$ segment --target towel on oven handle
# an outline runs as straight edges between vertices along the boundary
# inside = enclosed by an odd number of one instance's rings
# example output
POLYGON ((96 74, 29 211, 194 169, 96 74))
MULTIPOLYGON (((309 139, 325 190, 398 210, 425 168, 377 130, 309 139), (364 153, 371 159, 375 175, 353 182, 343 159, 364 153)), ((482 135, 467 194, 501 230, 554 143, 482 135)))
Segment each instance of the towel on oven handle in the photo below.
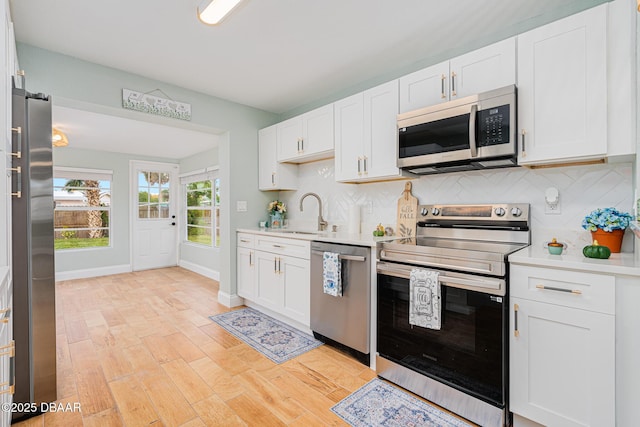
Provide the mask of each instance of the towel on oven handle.
POLYGON ((343 297, 342 289, 341 266, 341 262, 338 253, 328 252, 323 252, 323 293, 336 297, 343 297))
POLYGON ((441 293, 439 281, 439 273, 435 271, 418 268, 413 268, 410 274, 409 324, 426 328, 437 329, 441 329, 441 293))

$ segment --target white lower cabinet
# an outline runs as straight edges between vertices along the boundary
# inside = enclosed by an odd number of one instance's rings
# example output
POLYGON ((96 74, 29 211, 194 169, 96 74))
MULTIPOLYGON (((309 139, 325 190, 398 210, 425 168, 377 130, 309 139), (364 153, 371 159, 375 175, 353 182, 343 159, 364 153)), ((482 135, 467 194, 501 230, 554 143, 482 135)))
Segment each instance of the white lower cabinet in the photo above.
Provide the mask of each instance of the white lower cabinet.
POLYGON ((238 233, 237 279, 238 295, 254 303, 273 311, 308 327, 310 323, 310 241, 238 233), (250 244, 252 247, 242 247, 243 244, 250 244))
POLYGON ((516 415, 546 426, 615 426, 615 276, 526 266, 512 265, 510 279, 511 287, 510 311, 510 410, 516 415))

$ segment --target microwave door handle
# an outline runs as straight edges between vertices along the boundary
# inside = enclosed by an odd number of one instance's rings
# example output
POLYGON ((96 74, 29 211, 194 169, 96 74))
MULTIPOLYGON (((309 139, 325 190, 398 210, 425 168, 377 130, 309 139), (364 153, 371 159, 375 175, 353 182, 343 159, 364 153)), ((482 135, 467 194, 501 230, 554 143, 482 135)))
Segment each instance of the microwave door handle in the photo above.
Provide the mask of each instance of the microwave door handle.
POLYGON ((470 153, 472 158, 477 157, 477 152, 476 129, 476 117, 478 108, 477 104, 473 104, 471 107, 469 122, 469 137, 470 153))

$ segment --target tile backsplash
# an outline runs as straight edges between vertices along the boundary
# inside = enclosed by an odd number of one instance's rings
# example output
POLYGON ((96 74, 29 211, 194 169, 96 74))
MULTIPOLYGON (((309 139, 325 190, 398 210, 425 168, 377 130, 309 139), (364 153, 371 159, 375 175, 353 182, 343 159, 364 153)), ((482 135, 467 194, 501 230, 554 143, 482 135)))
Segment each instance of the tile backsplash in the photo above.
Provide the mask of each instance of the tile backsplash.
MULTIPOLYGON (((614 207, 627 212, 633 212, 633 167, 631 163, 529 169, 524 167, 423 176, 412 180, 413 186, 412 192, 420 204, 531 203, 532 245, 542 245, 553 237, 568 244, 568 251, 577 250, 590 242, 590 233, 582 229, 581 222, 585 215, 599 207, 614 207), (559 213, 545 213, 545 190, 553 186, 559 190, 559 213)), ((316 162, 299 165, 299 189, 295 191, 281 191, 278 197, 288 205, 288 219, 291 227, 315 229, 317 217, 317 203, 314 198, 305 199, 303 212, 298 211, 300 196, 307 192, 316 192, 323 200, 323 215, 330 224, 346 231, 350 207, 360 205, 361 232, 370 234, 378 223, 395 228, 397 201, 404 189, 404 180, 377 183, 347 184, 335 182, 333 159, 316 162)), ((633 252, 633 239, 628 230, 623 242, 623 252, 633 252)))

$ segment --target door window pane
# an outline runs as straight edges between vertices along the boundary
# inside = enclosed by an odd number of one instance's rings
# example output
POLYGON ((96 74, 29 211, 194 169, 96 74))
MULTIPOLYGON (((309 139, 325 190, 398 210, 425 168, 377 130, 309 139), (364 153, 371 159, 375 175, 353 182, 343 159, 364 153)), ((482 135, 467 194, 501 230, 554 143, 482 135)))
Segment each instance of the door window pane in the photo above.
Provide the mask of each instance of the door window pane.
POLYGON ((146 171, 140 171, 138 174, 138 219, 160 219, 169 218, 170 180, 170 174, 162 172, 146 171))

